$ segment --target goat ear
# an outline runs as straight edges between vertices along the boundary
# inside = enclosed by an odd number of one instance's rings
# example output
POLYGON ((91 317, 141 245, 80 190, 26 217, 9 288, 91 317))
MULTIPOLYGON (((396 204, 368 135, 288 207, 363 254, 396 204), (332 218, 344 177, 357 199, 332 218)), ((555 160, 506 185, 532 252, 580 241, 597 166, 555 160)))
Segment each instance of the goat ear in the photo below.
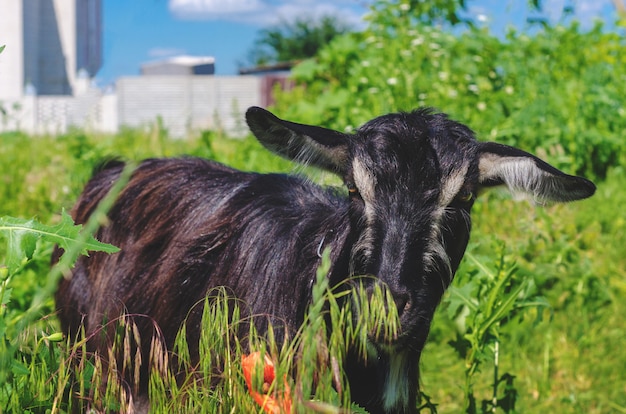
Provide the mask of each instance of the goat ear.
POLYGON ((250 107, 246 113, 246 120, 250 129, 263 146, 275 153, 284 157, 304 164, 316 166, 336 173, 341 175, 345 173, 348 156, 348 141, 350 136, 336 131, 316 126, 305 125, 283 120, 264 109, 257 107, 250 107))
POLYGON ((566 174, 538 158, 530 154, 516 148, 500 144, 488 142, 479 144, 479 180, 481 185, 490 186, 506 184, 513 193, 521 192, 530 195, 536 202, 565 202, 587 198, 594 194, 596 187, 592 182, 584 178, 566 174))

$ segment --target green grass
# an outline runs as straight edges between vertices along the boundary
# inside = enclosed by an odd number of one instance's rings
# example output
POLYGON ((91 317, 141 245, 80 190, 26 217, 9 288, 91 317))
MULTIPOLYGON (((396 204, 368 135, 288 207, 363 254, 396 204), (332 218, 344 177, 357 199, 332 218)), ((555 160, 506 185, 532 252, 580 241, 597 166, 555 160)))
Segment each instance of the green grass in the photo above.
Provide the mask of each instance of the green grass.
MULTIPOLYGON (((551 307, 550 312, 545 311, 544 320, 537 325, 532 317, 504 327, 500 344, 500 369, 515 374, 515 385, 518 395, 517 412, 602 413, 626 412, 626 355, 620 350, 626 330, 622 315, 626 312, 626 257, 623 253, 626 245, 626 213, 620 207, 626 200, 623 190, 626 180, 623 171, 615 169, 599 186, 597 194, 590 199, 572 204, 541 208, 504 199, 497 192, 482 197, 473 213, 474 227, 469 249, 470 254, 493 256, 493 238, 503 242, 509 259, 516 262, 518 276, 532 282, 537 295, 546 298, 551 307)), ((425 388, 440 405, 440 413, 459 412, 462 402, 458 399, 461 383, 454 384, 454 378, 462 378, 464 368, 454 356, 454 350, 444 345, 455 338, 456 327, 441 307, 434 322, 434 328, 423 356, 422 380, 425 388)), ((479 383, 483 398, 489 398, 493 381, 491 369, 485 368, 479 383)), ((468 284, 467 257, 453 286, 468 284)), ((491 360, 485 366, 494 366, 491 360)))
MULTIPOLYGON (((626 314, 626 211, 626 172, 617 166, 598 187, 597 195, 586 201, 543 208, 513 201, 497 190, 483 194, 475 206, 473 232, 468 251, 484 268, 495 270, 504 262, 504 271, 516 269, 497 299, 523 283, 525 298, 544 298, 550 307, 511 312, 496 325, 484 342, 478 371, 471 378, 473 399, 479 402, 492 399, 495 336, 499 345, 499 376, 507 372, 514 376, 513 389, 517 394, 515 412, 602 413, 626 412, 626 353, 622 352, 626 328, 622 315, 626 314)), ((0 134, 0 216, 31 218, 50 225, 60 223, 62 208, 69 209, 99 160, 111 155, 127 159, 188 154, 213 158, 240 169, 291 172, 295 167, 262 149, 253 139, 235 140, 209 133, 184 140, 169 140, 166 133, 156 128, 146 132, 129 130, 115 136, 90 135, 77 131, 58 137, 31 137, 21 134, 0 134)), ((3 304, 1 314, 8 339, 20 344, 8 371, 9 380, 0 386, 0 411, 40 412, 58 409, 68 411, 70 384, 94 401, 100 389, 94 379, 108 377, 109 371, 98 372, 98 359, 82 360, 77 348, 59 340, 52 296, 46 297, 36 319, 21 331, 12 330, 12 324, 29 309, 35 296, 45 287, 52 244, 39 242, 32 259, 10 281, 10 302, 3 304), (81 367, 77 378, 69 376, 71 364, 81 367)), ((440 413, 461 413, 467 402, 466 357, 448 343, 471 331, 471 320, 462 329, 448 312, 448 296, 437 313, 422 360, 422 386, 440 413)), ((162 376, 153 380, 154 390, 168 389, 157 404, 169 412, 185 406, 213 411, 234 405, 252 410, 257 409, 246 390, 238 362, 244 348, 236 343, 232 354, 210 342, 207 348, 224 350, 224 370, 235 375, 224 375, 224 381, 214 391, 202 386, 203 381, 181 388, 162 376)), ((290 347, 277 347, 259 342, 277 360, 279 376, 291 371, 294 353, 315 366, 301 351, 312 339, 304 334, 290 347)), ((461 289, 483 277, 483 289, 493 285, 466 257, 453 285, 461 289)), ((298 401, 307 402, 307 377, 295 376, 291 381, 292 390, 302 389, 298 401)), ((335 405, 347 405, 343 397, 321 387, 319 398, 335 405)), ((218 334, 208 330, 206 341, 214 341, 218 334)), ((0 244, 0 263, 5 262, 4 244, 0 244)), ((484 305, 483 295, 474 299, 484 305)), ((206 379, 207 366, 200 377, 206 379)), ((498 396, 505 394, 501 385, 498 396)))

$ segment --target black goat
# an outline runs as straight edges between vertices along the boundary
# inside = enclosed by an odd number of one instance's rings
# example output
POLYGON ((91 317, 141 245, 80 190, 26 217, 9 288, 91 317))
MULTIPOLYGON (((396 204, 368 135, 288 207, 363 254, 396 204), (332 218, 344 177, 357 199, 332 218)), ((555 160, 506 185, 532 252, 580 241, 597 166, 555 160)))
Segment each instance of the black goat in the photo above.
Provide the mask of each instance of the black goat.
MULTIPOLYGON (((349 196, 320 187, 301 177, 241 172, 210 161, 192 158, 147 160, 141 163, 109 213, 110 223, 99 231, 98 238, 121 248, 121 252, 111 255, 96 253, 78 260, 72 278, 61 282, 56 298, 63 329, 75 334, 83 323, 88 334, 98 329, 106 316, 110 319, 123 311, 150 316, 161 328, 169 347, 191 308, 214 287, 225 286, 255 313, 272 315, 294 330, 300 325, 311 295, 311 284, 320 262, 319 246, 330 247, 332 265, 329 278, 333 285, 355 275, 371 275, 385 283, 395 299, 402 329, 396 343, 370 347, 379 353, 365 364, 352 361, 346 365, 353 400, 374 413, 415 411, 418 382, 418 364, 433 314, 464 253, 470 234, 470 210, 480 188, 505 184, 513 191, 526 193, 536 200, 562 202, 590 197, 595 191, 594 184, 583 178, 567 175, 526 152, 502 144, 477 142, 469 128, 428 109, 382 116, 367 123, 353 135, 282 120, 255 106, 245 114, 251 130, 266 148, 284 157, 336 173, 344 180, 349 196)), ((113 163, 91 178, 73 212, 76 221, 83 224, 120 174, 122 163, 113 163)), ((189 341, 198 340, 199 326, 188 326, 189 341)))

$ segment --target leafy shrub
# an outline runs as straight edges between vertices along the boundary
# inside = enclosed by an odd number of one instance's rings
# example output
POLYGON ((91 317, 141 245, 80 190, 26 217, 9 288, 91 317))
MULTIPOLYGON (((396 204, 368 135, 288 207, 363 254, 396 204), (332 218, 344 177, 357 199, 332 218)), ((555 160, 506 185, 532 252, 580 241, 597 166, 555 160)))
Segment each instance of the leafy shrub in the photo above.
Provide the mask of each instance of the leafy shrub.
POLYGON ((547 27, 532 36, 511 30, 503 40, 485 30, 473 28, 456 35, 408 17, 413 10, 400 8, 393 2, 375 9, 370 18, 372 22, 365 31, 336 38, 313 59, 304 62, 295 68, 293 73, 299 87, 280 96, 276 108, 287 118, 343 129, 352 129, 375 116, 398 110, 410 110, 419 106, 432 106, 475 128, 481 138, 518 146, 547 158, 559 168, 594 178, 604 178, 609 168, 623 163, 626 159, 622 143, 626 120, 623 92, 626 88, 626 56, 623 52, 624 41, 618 34, 605 31, 600 23, 584 33, 576 22, 568 26, 547 27))
MULTIPOLYGON (((7 243, 4 265, 0 266, 0 382, 0 400, 9 411, 20 412, 24 409, 45 406, 55 397, 57 389, 49 383, 50 372, 59 368, 60 354, 55 344, 63 340, 63 335, 43 316, 51 313, 50 300, 62 275, 68 271, 78 256, 91 251, 117 252, 115 247, 98 242, 91 236, 98 227, 106 206, 104 204, 85 227, 75 225, 69 215, 63 213, 61 222, 56 225, 46 225, 30 220, 0 217, 0 235, 7 243), (50 246, 53 242, 63 247, 66 252, 54 268, 46 274, 44 284, 23 292, 18 292, 17 301, 13 297, 13 284, 23 289, 28 284, 20 283, 20 278, 28 274, 28 265, 33 262, 48 261, 50 250, 41 246, 50 246)), ((109 198, 109 203, 118 194, 114 193, 109 198)))

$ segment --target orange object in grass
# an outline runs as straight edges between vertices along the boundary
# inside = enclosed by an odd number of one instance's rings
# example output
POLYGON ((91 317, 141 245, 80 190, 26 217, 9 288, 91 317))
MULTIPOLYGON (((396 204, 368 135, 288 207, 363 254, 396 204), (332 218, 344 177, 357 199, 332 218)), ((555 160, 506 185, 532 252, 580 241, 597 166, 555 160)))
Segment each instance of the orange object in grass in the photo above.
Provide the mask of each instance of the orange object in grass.
POLYGON ((284 385, 284 394, 281 396, 271 395, 267 394, 275 379, 274 365, 271 359, 266 355, 264 355, 264 361, 260 361, 261 357, 261 352, 254 352, 250 354, 242 356, 242 367, 246 383, 250 394, 258 405, 259 404, 266 413, 272 414, 291 413, 291 402, 290 389, 286 381, 284 385), (261 391, 253 389, 252 379, 258 362, 263 364, 263 384, 261 391))

